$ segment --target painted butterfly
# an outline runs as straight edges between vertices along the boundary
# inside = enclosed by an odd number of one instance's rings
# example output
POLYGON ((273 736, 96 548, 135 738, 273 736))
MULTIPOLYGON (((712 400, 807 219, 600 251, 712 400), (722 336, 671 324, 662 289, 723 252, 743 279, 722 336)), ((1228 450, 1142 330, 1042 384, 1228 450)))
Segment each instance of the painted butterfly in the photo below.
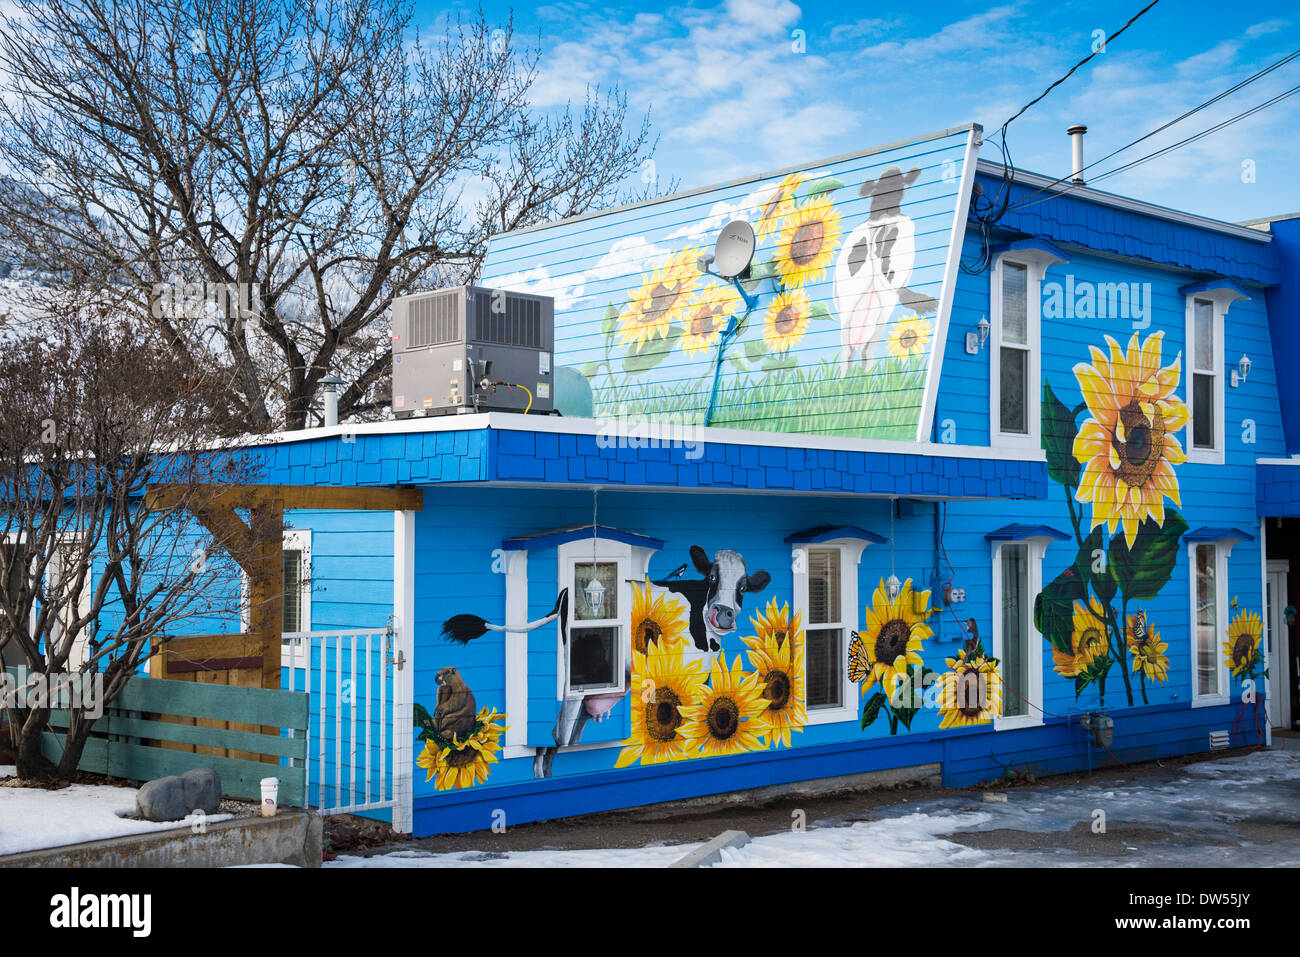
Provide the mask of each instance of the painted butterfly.
POLYGON ((1139 642, 1143 641, 1146 637, 1148 624, 1147 617, 1145 610, 1140 608, 1135 616, 1132 630, 1134 638, 1139 642))
POLYGON ((849 677, 852 682, 859 683, 869 674, 871 666, 864 644, 859 634, 854 630, 849 648, 849 677))

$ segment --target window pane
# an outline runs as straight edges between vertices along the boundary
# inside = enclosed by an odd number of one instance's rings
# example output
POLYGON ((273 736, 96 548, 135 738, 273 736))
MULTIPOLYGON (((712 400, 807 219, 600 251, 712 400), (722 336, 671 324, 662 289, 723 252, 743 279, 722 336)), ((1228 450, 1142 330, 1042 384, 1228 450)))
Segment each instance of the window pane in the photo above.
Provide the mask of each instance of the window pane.
POLYGON ((1024 434, 1028 433, 1027 387, 1029 353, 1021 349, 1002 347, 1001 352, 1000 431, 1024 434))
POLYGON ((840 596, 840 549, 808 549, 808 562, 809 587, 808 592, 808 624, 834 623, 843 621, 840 596))
POLYGON ((1198 448, 1215 448, 1215 404, 1215 375, 1193 374, 1193 445, 1198 448))
POLYGON ((1197 300, 1194 306, 1194 322, 1195 340, 1194 368, 1198 370, 1215 371, 1213 308, 1211 303, 1197 300))
POLYGON ((1028 713, 1026 700, 1029 690, 1028 568, 1027 546, 1023 544, 1008 544, 1001 547, 1001 587, 1002 661, 1005 686, 1003 698, 1003 716, 1020 716, 1028 713))
POLYGON ((575 620, 605 620, 618 618, 618 595, 617 562, 602 562, 594 565, 589 563, 576 563, 574 578, 576 594, 572 603, 575 611, 575 620), (604 586, 604 593, 599 607, 592 607, 587 594, 588 585, 594 579, 604 586))
POLYGON ((576 689, 595 687, 608 687, 616 684, 616 645, 619 629, 615 626, 574 628, 571 633, 572 646, 570 654, 570 687, 576 689))
POLYGON ((1027 345, 1027 267, 1011 263, 1004 263, 1002 275, 1002 341, 1027 345))
POLYGON ((1197 677, 1197 694, 1202 695, 1214 695, 1219 693, 1219 673, 1216 642, 1217 636, 1217 594, 1215 546, 1202 543, 1195 548, 1196 566, 1197 677))
POLYGON ((807 675, 806 686, 807 704, 808 708, 835 707, 840 705, 841 673, 847 665, 841 639, 842 629, 818 629, 806 631, 807 646, 805 659, 807 675))
POLYGON ((282 615, 282 632, 297 632, 302 630, 302 551, 297 549, 285 549, 282 554, 283 582, 282 615))

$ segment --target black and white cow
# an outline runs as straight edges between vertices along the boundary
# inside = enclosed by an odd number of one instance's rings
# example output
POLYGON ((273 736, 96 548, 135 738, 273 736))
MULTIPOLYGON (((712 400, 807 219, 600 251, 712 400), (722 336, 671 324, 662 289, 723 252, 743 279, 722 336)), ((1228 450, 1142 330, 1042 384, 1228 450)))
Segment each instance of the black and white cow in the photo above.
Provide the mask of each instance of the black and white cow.
POLYGON ((918 314, 932 314, 938 309, 935 299, 908 288, 915 260, 915 224, 900 208, 904 191, 920 177, 920 169, 914 168, 905 173, 897 166, 890 166, 877 179, 865 181, 859 189, 860 196, 872 198, 868 219, 854 228, 841 247, 833 275, 833 290, 841 325, 841 366, 845 367, 855 358, 868 360, 876 343, 883 337, 895 308, 900 305, 918 314))
POLYGON ((690 608, 689 629, 695 646, 699 651, 710 653, 719 651, 724 636, 734 633, 745 593, 762 591, 770 581, 770 575, 763 569, 748 575, 744 559, 738 552, 726 549, 717 551, 711 560, 703 547, 692 545, 689 554, 697 571, 705 577, 700 580, 665 579, 653 583, 687 599, 690 608))

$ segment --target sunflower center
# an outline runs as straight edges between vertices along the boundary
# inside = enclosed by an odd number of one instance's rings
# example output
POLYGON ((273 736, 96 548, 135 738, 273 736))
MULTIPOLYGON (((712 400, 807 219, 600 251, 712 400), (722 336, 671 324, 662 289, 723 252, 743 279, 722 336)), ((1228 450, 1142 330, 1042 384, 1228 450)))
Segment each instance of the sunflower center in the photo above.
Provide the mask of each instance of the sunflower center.
POLYGON ((668 688, 656 688, 654 702, 647 703, 645 709, 645 724, 647 735, 660 742, 667 742, 675 737, 677 728, 681 725, 682 719, 678 706, 680 700, 674 691, 668 688))
POLYGON ((643 310, 641 321, 647 323, 655 321, 667 312, 673 305, 679 295, 680 287, 680 282, 675 281, 670 283, 658 283, 652 289, 649 301, 643 310))
POLYGON ((1081 634, 1079 642, 1079 652, 1091 656, 1095 655, 1103 647, 1104 641, 1103 637, 1099 629, 1095 628, 1089 628, 1081 634))
POLYGON ((1163 416, 1156 410, 1150 423, 1136 401, 1130 404, 1120 412, 1120 420, 1124 428, 1124 440, 1116 439, 1116 447, 1120 455, 1118 476, 1131 486, 1144 486, 1151 477, 1163 457, 1165 430, 1163 416))
POLYGON ((709 709, 706 722, 711 736, 716 739, 725 740, 734 735, 738 729, 739 723, 739 708, 733 700, 727 697, 719 697, 714 700, 709 709))
POLYGON ((1250 635, 1244 634, 1238 637, 1234 645, 1233 652, 1233 658, 1236 663, 1240 665, 1245 665, 1249 660, 1251 655, 1253 642, 1250 635))
POLYGON ((636 650, 644 654, 650 644, 657 643, 663 632, 661 627, 654 619, 646 618, 633 630, 636 637, 636 650))
POLYGON ((763 696, 769 701, 769 709, 774 711, 783 709, 789 701, 791 688, 791 683, 788 675, 781 670, 774 670, 767 673, 765 677, 765 688, 763 696))
POLYGON ((825 234, 824 224, 820 221, 801 224, 795 231, 790 243, 790 258, 797 265, 803 265, 815 259, 821 251, 825 234))
POLYGON ((909 350, 916 346, 918 339, 916 332, 912 328, 902 332, 898 339, 899 346, 903 349, 909 350))
POLYGON ((477 759, 479 753, 468 745, 460 749, 453 749, 448 753, 445 762, 448 767, 457 768, 465 767, 473 764, 477 759))
POLYGON ((794 331, 797 325, 798 317, 794 309, 788 306, 784 306, 778 313, 773 322, 774 327, 777 332, 782 335, 787 335, 794 331))
POLYGON ((717 327, 716 317, 711 309, 705 309, 697 312, 692 319, 691 330, 692 335, 701 337, 711 335, 717 327))
POLYGON ((893 619, 883 624, 876 642, 876 657, 879 662, 890 665, 899 657, 905 655, 908 641, 911 633, 910 627, 905 621, 898 619, 893 619))

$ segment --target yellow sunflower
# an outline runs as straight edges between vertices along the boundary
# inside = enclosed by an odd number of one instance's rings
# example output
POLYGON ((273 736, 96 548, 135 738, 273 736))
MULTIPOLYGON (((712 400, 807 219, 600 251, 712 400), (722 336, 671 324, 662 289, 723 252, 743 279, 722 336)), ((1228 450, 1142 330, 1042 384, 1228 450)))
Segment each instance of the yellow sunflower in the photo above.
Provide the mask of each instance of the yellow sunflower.
POLYGON ((1255 669, 1261 661, 1260 649, 1263 631, 1262 617, 1256 612, 1243 611, 1232 620, 1226 633, 1228 640, 1222 645, 1226 663, 1234 677, 1252 676, 1255 669))
POLYGON ((795 172, 788 175, 781 181, 759 209, 755 229, 756 236, 760 238, 775 232, 778 228, 782 219, 794 209, 797 191, 805 180, 801 173, 795 172))
POLYGON ((983 655, 968 657, 965 649, 957 651, 957 657, 946 659, 950 670, 941 676, 939 706, 941 719, 939 728, 964 727, 987 723, 1002 713, 1002 682, 996 661, 983 655))
POLYGON ((1148 681, 1163 682, 1167 680, 1169 663, 1169 659, 1164 653, 1169 646, 1162 641, 1157 630, 1149 624, 1144 625, 1144 634, 1142 638, 1137 637, 1139 615, 1129 615, 1127 625, 1127 646, 1132 659, 1132 672, 1142 671, 1148 681))
POLYGON ((928 321, 916 314, 901 320, 894 325, 887 339, 888 352, 895 358, 904 359, 922 355, 928 346, 931 338, 931 327, 928 321))
POLYGON ((1181 353, 1170 366, 1160 367, 1163 332, 1153 333, 1140 347, 1136 331, 1123 352, 1113 338, 1106 336, 1110 357, 1094 346, 1090 347, 1092 363, 1080 363, 1073 367, 1091 417, 1084 422, 1073 443, 1073 456, 1085 467, 1076 496, 1079 501, 1093 503, 1092 528, 1104 523, 1111 534, 1122 524, 1127 544, 1132 547, 1141 522, 1148 517, 1163 525, 1165 497, 1181 506, 1179 487, 1173 467, 1186 461, 1185 451, 1173 433, 1186 426, 1190 412, 1175 392, 1180 379, 1181 353))
POLYGON ((772 352, 784 352, 799 342, 808 327, 811 314, 811 305, 805 292, 799 289, 792 289, 781 293, 774 298, 767 310, 764 326, 764 340, 772 352))
POLYGON ((644 654, 634 651, 631 696, 631 735, 625 742, 614 767, 623 768, 638 761, 647 765, 682 759, 687 756, 686 741, 681 729, 686 706, 697 701, 704 690, 705 675, 700 660, 685 662, 681 646, 652 642, 644 654))
POLYGON ((1094 595, 1089 597, 1088 607, 1078 601, 1074 601, 1071 653, 1067 653, 1053 646, 1054 670, 1063 677, 1078 677, 1089 669, 1094 663, 1107 655, 1109 647, 1105 622, 1105 611, 1094 595))
MULTIPOLYGON (((764 635, 741 638, 747 647, 750 665, 757 672, 761 696, 766 704, 763 716, 770 727, 769 742, 791 747, 791 731, 801 731, 807 720, 805 705, 805 653, 802 635, 783 629, 771 629, 764 635)), ((781 612, 788 622, 788 605, 781 612)))
POLYGON ((765 641, 772 638, 778 647, 789 637, 793 640, 801 643, 803 638, 800 613, 795 611, 792 615, 788 604, 778 605, 775 598, 769 600, 765 610, 756 612, 751 617, 751 623, 755 628, 758 638, 765 641))
POLYGON ((489 776, 491 764, 497 763, 497 753, 500 749, 500 738, 509 727, 498 723, 508 717, 488 706, 478 712, 474 729, 463 742, 455 735, 449 745, 430 738, 426 740, 424 749, 417 758, 417 765, 427 771, 426 782, 436 777, 435 786, 436 790, 451 790, 464 787, 471 787, 486 780, 489 776))
POLYGON ((700 274, 696 261, 701 252, 698 248, 684 250, 671 257, 665 265, 654 270, 644 278, 641 287, 629 294, 629 300, 619 316, 619 343, 638 345, 651 340, 665 338, 674 322, 686 320, 700 274))
POLYGON ((733 286, 715 285, 705 290, 687 307, 682 342, 683 350, 690 356, 713 348, 728 324, 729 318, 740 307, 741 301, 733 286))
POLYGON ((670 647, 684 640, 689 624, 686 611, 682 604, 664 595, 654 596, 648 583, 644 586, 634 583, 631 621, 632 649, 644 655, 648 645, 657 643, 664 647, 670 647))
POLYGON ((741 655, 736 655, 732 669, 727 669, 724 653, 719 653, 714 659, 709 676, 710 686, 702 689, 697 703, 681 708, 685 721, 681 731, 687 741, 687 752, 708 757, 738 754, 765 749, 764 738, 772 736, 772 729, 765 715, 769 702, 763 697, 758 675, 741 670, 741 655))
POLYGON ((783 222, 776 253, 776 267, 784 286, 797 288, 820 279, 833 260, 840 233, 840 219, 829 197, 821 194, 803 203, 789 213, 783 222))
POLYGON ((934 634, 925 621, 933 611, 929 607, 930 591, 913 591, 911 578, 906 581, 893 601, 889 600, 882 578, 872 597, 872 605, 864 608, 864 624, 859 636, 865 673, 862 688, 863 695, 878 682, 887 693, 892 693, 898 677, 906 678, 910 667, 922 665, 922 642, 934 634))

